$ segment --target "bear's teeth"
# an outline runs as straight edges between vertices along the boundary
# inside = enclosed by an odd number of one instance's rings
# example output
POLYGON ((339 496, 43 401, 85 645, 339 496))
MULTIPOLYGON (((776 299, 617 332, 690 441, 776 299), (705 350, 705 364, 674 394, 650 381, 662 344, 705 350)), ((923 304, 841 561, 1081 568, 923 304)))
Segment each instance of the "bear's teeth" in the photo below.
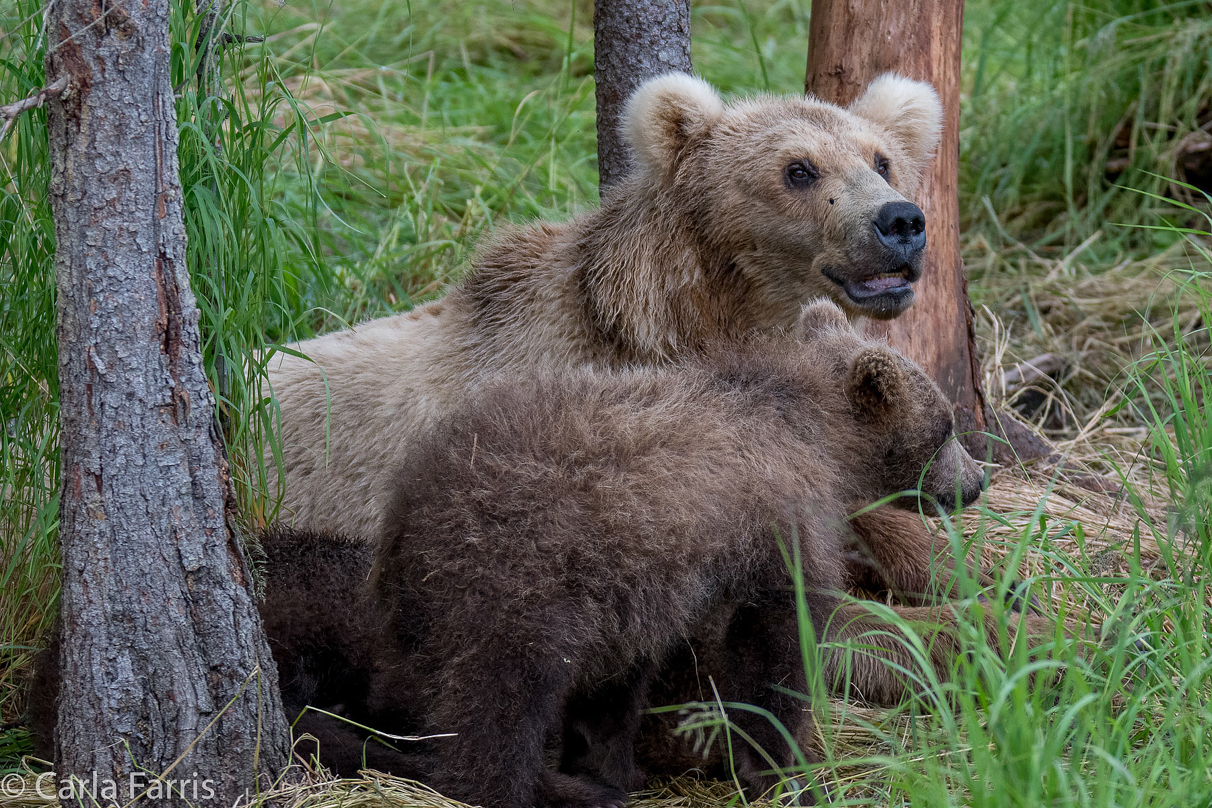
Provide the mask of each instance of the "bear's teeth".
POLYGON ((905 283, 905 278, 900 275, 880 275, 875 278, 860 282, 861 286, 868 290, 875 291, 882 291, 900 286, 905 283))

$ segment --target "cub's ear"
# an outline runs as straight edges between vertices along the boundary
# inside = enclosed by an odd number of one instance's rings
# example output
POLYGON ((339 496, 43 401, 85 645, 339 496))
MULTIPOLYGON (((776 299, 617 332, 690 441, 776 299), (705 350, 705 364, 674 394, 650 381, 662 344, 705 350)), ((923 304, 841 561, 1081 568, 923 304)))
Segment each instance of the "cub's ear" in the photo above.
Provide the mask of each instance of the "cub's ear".
POLYGON ((870 347, 861 351, 852 363, 845 386, 846 396, 856 408, 865 414, 876 414, 897 403, 906 392, 907 382, 900 358, 886 348, 870 347))
POLYGON ((665 175, 670 173, 689 144, 706 133, 714 122, 723 114, 723 104, 714 89, 705 81, 684 73, 669 73, 644 82, 627 100, 622 121, 623 135, 640 167, 665 175))
POLYGON ((826 298, 819 298, 803 304, 794 334, 802 341, 811 342, 825 332, 830 330, 849 329, 849 322, 841 309, 834 303, 826 298))
POLYGON ((848 108, 850 112, 882 126, 900 142, 912 160, 921 166, 932 156, 941 136, 943 110, 937 93, 930 84, 914 80, 892 73, 887 73, 876 78, 868 87, 865 93, 853 102, 848 108))

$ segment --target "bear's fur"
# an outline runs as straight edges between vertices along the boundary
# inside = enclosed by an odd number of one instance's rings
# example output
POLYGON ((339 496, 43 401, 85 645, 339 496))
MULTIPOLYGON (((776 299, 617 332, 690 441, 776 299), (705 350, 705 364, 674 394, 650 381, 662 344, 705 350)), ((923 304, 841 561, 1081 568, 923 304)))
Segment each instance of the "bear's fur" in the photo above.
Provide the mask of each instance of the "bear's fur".
MULTIPOLYGON (((905 238, 890 246, 874 228, 880 210, 893 203, 909 206, 938 139, 942 109, 931 86, 892 75, 881 76, 848 109, 803 96, 764 96, 725 104, 705 81, 674 73, 643 84, 629 101, 623 123, 635 160, 634 170, 606 193, 601 206, 562 223, 542 222, 505 230, 483 248, 466 277, 437 302, 293 346, 308 359, 282 355, 270 362, 269 381, 281 408, 284 481, 283 519, 299 526, 363 537, 375 536, 395 459, 435 421, 469 397, 484 374, 587 365, 602 368, 663 363, 748 334, 791 328, 804 300, 829 296, 854 316, 894 317, 910 304, 922 253, 905 238)), ((907 518, 902 526, 920 537, 922 526, 907 518)))
POLYGON ((315 756, 340 776, 353 777, 363 767, 415 777, 422 774, 424 760, 409 745, 374 737, 368 738, 354 726, 417 727, 421 721, 409 702, 384 692, 385 674, 399 664, 394 644, 384 640, 385 619, 367 584, 371 566, 371 553, 368 544, 336 535, 308 533, 275 526, 262 534, 265 587, 260 607, 265 633, 277 665, 284 709, 298 740, 294 751, 305 760, 315 756), (347 719, 337 719, 309 707, 347 719))
MULTIPOLYGON (((950 407, 928 376, 887 347, 856 335, 837 306, 820 302, 805 309, 796 339, 760 339, 668 369, 643 368, 604 372, 576 371, 483 385, 474 399, 416 442, 397 471, 371 582, 387 615, 390 640, 405 658, 389 690, 425 715, 424 734, 454 733, 430 742, 435 761, 429 781, 443 793, 471 804, 517 808, 530 805, 542 780, 558 775, 545 765, 545 751, 564 734, 563 776, 575 770, 602 789, 585 806, 617 802, 619 792, 639 783, 632 749, 648 681, 682 639, 719 609, 730 613, 715 679, 724 700, 759 705, 790 725, 801 727, 800 701, 773 685, 804 691, 794 600, 782 547, 800 546, 810 616, 820 635, 835 640, 868 630, 872 620, 840 598, 849 583, 843 548, 849 504, 916 488, 951 507, 977 498, 983 474, 954 438, 950 407)), ((778 763, 790 765, 795 753, 766 719, 742 713, 735 719, 778 763)), ((778 783, 763 758, 748 748, 734 750, 741 782, 756 795, 778 783)), ((904 688, 886 667, 864 667, 862 685, 880 694, 904 688)), ((889 641, 889 654, 904 665, 906 654, 889 641)))
MULTIPOLYGON (((419 711, 418 684, 425 678, 409 648, 400 646, 386 628, 386 612, 368 584, 372 564, 367 544, 336 535, 297 530, 278 525, 263 534, 260 541, 265 550, 265 592, 260 611, 278 670, 284 708, 294 730, 296 756, 306 762, 316 760, 339 777, 354 777, 364 767, 423 781, 433 780, 437 760, 432 742, 415 737, 428 723, 419 711)), ((626 794, 553 770, 544 772, 536 788, 535 805, 541 808, 594 803, 622 808, 626 794)), ((598 727, 613 713, 628 715, 637 726, 639 704, 616 710, 600 698, 595 704, 598 727)))

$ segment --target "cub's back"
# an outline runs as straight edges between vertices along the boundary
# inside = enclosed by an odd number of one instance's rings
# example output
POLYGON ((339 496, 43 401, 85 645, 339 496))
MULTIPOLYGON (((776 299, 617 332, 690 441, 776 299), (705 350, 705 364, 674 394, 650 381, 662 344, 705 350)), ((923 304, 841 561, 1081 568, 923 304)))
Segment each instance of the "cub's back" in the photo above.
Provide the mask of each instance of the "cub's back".
POLYGON ((451 609, 469 580, 486 601, 503 603, 554 602, 568 596, 596 601, 600 609, 623 609, 614 602, 625 593, 629 604, 660 603, 659 590, 693 592, 725 587, 779 555, 769 539, 773 527, 791 533, 790 517, 837 508, 827 461, 805 462, 813 452, 791 431, 771 398, 723 385, 705 367, 579 372, 491 384, 412 451, 397 472, 375 576, 381 580, 426 582, 420 601, 440 611, 449 592, 451 609))

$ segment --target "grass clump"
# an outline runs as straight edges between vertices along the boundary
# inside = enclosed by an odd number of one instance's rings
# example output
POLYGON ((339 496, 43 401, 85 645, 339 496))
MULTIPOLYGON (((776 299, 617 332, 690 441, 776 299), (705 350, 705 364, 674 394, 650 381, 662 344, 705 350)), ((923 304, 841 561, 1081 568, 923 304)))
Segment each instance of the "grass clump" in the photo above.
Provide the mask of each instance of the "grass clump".
MULTIPOLYGON (((54 231, 46 191, 50 173, 44 108, 22 114, 0 145, 0 718, 12 718, 6 706, 19 701, 23 679, 13 673, 24 670, 53 619, 58 598, 57 543, 59 473, 58 462, 58 388, 53 269, 54 231)), ((43 86, 41 5, 33 0, 18 0, 0 8, 0 103, 25 96, 43 86)))
POLYGON ((962 113, 963 189, 966 224, 1012 234, 1038 251, 1050 246, 1067 252, 1093 237, 1091 248, 1106 261, 1118 250, 1153 251, 1175 243, 1174 232, 1115 229, 1112 224, 1154 224, 1158 215, 1174 211, 1129 189, 1187 197, 1170 179, 1212 183, 1212 163, 1206 160, 1212 76, 1208 70, 1212 41, 1212 18, 1205 4, 1190 2, 1157 3, 1150 0, 1117 0, 1091 5, 1030 0, 1017 3, 972 3, 967 8, 965 64, 968 87, 962 113))

